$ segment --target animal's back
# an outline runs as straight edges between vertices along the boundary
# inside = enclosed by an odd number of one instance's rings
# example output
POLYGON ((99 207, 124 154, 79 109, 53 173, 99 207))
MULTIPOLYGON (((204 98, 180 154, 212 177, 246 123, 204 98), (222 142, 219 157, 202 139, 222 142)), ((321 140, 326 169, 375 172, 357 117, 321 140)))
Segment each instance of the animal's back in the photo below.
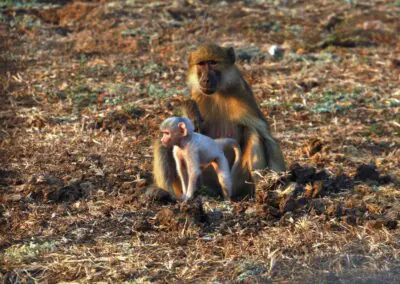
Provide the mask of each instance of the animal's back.
POLYGON ((192 138, 192 143, 194 144, 194 148, 195 148, 199 149, 200 163, 203 164, 207 164, 211 162, 221 155, 222 154, 223 156, 223 151, 219 145, 211 138, 207 136, 198 133, 194 133, 194 135, 192 138))

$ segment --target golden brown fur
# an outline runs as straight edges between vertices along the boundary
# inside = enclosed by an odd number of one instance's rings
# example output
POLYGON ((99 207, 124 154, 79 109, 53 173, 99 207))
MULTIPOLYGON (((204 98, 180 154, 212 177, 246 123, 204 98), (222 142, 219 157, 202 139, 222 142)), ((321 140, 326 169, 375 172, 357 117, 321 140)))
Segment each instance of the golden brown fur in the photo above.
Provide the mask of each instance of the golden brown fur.
MULTIPOLYGON (((268 168, 277 171, 285 171, 285 165, 282 153, 279 145, 271 135, 268 123, 258 107, 252 92, 247 83, 235 65, 235 56, 232 48, 223 48, 212 43, 201 47, 189 55, 188 61, 189 65, 187 81, 191 94, 191 107, 198 108, 201 117, 189 117, 197 121, 201 121, 200 132, 212 138, 231 137, 237 140, 242 150, 242 166, 234 176, 233 196, 253 195, 254 191, 253 179, 251 175, 252 170, 268 168), (204 80, 199 79, 209 75, 210 81, 214 80, 218 83, 211 94, 206 94, 202 91, 204 80)), ((154 163, 155 163, 154 173, 155 181, 158 186, 178 195, 180 190, 178 186, 173 185, 175 179, 164 167, 170 162, 163 159, 156 147, 154 163)), ((213 175, 206 172, 201 180, 206 184, 213 184, 213 175)), ((185 111, 190 115, 197 111, 185 111)), ((230 156, 233 154, 226 153, 230 156)))

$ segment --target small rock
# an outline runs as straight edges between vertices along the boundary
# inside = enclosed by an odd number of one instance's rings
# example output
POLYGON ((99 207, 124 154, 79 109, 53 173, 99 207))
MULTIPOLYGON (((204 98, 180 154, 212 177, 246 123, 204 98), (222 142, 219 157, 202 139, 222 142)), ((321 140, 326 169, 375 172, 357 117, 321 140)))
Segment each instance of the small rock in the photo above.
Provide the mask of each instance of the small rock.
POLYGON ((271 55, 273 60, 281 60, 283 58, 284 54, 284 49, 281 47, 277 45, 273 45, 269 47, 268 51, 270 55, 271 55))
POLYGON ((324 170, 320 170, 322 171, 318 171, 314 176, 314 179, 317 180, 328 180, 329 178, 329 174, 324 170))
POLYGON ((295 201, 291 196, 286 196, 288 197, 283 198, 280 203, 279 206, 280 213, 283 214, 287 212, 293 211, 294 210, 296 206, 296 202, 295 201))
POLYGON ((239 48, 235 49, 235 51, 237 58, 241 59, 241 60, 249 62, 253 59, 263 59, 266 57, 265 54, 256 47, 242 47, 244 48, 239 48))
POLYGON ((196 198, 180 204, 180 212, 185 213, 194 219, 196 222, 201 223, 208 222, 208 217, 203 208, 203 206, 202 202, 200 198, 196 198))
POLYGON ((70 202, 75 201, 83 197, 82 192, 80 188, 77 183, 70 184, 72 185, 61 187, 63 188, 57 189, 52 191, 47 194, 47 200, 57 202, 70 202))
POLYGON ((147 189, 144 196, 147 201, 152 201, 162 203, 164 203, 162 204, 172 202, 174 201, 171 195, 166 191, 160 188, 153 186, 151 186, 147 188, 147 189))
POLYGON ((292 165, 291 164, 290 170, 293 178, 297 183, 301 184, 305 184, 313 180, 316 171, 315 168, 309 167, 303 167, 297 163, 296 163, 292 165))
POLYGON ((397 228, 397 224, 398 224, 397 220, 389 220, 385 222, 385 226, 389 229, 393 230, 397 228))
POLYGON ((296 185, 293 191, 292 195, 294 198, 299 196, 299 195, 305 191, 305 189, 303 185, 297 184, 296 185))
POLYGON ((47 194, 47 200, 57 202, 59 200, 60 192, 59 190, 55 190, 50 192, 47 194))
POLYGON ((245 51, 240 52, 238 55, 237 55, 239 59, 240 59, 244 61, 250 61, 252 57, 250 54, 245 51))
POLYGON ((274 207, 270 206, 266 206, 265 209, 264 209, 267 215, 270 215, 274 217, 278 217, 277 218, 281 216, 281 215, 278 209, 274 207))
POLYGON ((325 209, 325 204, 320 200, 316 199, 318 200, 312 200, 310 204, 310 207, 312 211, 312 213, 319 215, 325 212, 326 208, 325 209))
POLYGON ((379 184, 384 185, 389 183, 392 182, 392 177, 388 175, 386 175, 379 178, 379 184))
POLYGON ((378 181, 379 179, 379 174, 376 169, 376 166, 373 164, 367 165, 363 164, 358 167, 356 171, 356 175, 355 175, 354 179, 360 181, 368 181, 366 180, 378 181))
POLYGON ((297 200, 297 205, 298 207, 302 207, 306 205, 308 202, 306 198, 302 197, 297 200))
POLYGON ((67 201, 67 202, 71 201, 75 201, 83 197, 82 192, 79 187, 78 187, 75 185, 70 185, 72 186, 67 186, 63 187, 60 191, 60 200, 58 201, 67 201))
POLYGON ((82 193, 86 196, 90 194, 90 193, 94 191, 95 187, 91 182, 87 181, 80 183, 79 185, 82 190, 82 193))
MULTIPOLYGON (((354 183, 351 178, 344 174, 341 174, 337 176, 332 180, 334 182, 329 186, 325 186, 326 189, 329 190, 336 192, 347 189, 351 189, 354 187, 354 183)), ((325 182, 325 184, 329 184, 329 182, 325 182)))

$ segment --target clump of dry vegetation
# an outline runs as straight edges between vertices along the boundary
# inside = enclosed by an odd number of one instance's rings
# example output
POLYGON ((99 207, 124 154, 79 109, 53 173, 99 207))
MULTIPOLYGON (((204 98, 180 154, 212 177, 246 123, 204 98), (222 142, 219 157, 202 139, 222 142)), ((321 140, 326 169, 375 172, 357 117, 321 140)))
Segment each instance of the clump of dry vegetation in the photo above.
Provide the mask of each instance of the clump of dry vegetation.
POLYGON ((78 281, 187 282, 365 282, 398 283, 400 279, 400 113, 400 37, 400 5, 399 1, 223 1, 35 1, 9 0, 0 3, 0 275, 5 283, 78 281), (161 197, 150 201, 144 193, 151 183, 151 141, 156 137, 159 122, 168 116, 179 113, 179 105, 185 98, 185 54, 206 40, 235 47, 239 64, 252 87, 262 110, 270 120, 274 134, 280 141, 289 167, 287 173, 255 172, 260 178, 255 199, 225 203, 219 196, 200 195, 186 205, 161 197), (272 45, 278 45, 280 54, 270 54, 272 45))

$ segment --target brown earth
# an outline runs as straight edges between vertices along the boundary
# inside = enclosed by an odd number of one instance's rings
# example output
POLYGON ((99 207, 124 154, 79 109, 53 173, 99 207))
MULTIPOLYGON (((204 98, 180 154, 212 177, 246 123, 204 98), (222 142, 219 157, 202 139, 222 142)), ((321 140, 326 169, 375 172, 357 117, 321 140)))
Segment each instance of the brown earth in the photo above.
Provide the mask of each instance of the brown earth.
POLYGON ((4 283, 77 281, 82 282, 242 282, 246 283, 291 282, 398 283, 400 279, 400 233, 398 224, 400 216, 400 40, 400 2, 389 1, 184 1, 64 1, 8 1, 0 4, 0 275, 4 283), (196 46, 207 41, 235 47, 240 66, 284 151, 288 166, 287 173, 255 172, 259 177, 256 198, 227 203, 219 197, 201 194, 188 203, 173 202, 166 195, 150 200, 145 193, 151 184, 152 140, 157 137, 158 125, 165 117, 180 113, 179 105, 186 98, 185 77, 186 54, 196 46), (268 51, 272 45, 281 46, 282 54, 271 55, 268 51))

